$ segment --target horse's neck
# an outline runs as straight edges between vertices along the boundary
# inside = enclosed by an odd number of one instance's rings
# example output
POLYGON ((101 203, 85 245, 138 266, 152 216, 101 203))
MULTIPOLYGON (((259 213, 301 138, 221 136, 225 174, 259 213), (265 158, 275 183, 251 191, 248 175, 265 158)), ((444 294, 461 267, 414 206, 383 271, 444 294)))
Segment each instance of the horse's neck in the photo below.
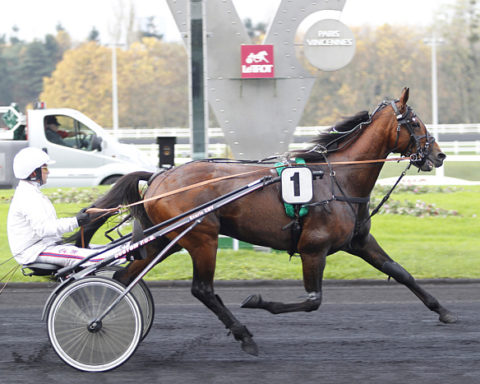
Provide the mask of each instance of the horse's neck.
POLYGON ((364 163, 365 161, 386 159, 390 151, 390 143, 391 139, 387 133, 392 129, 392 121, 384 118, 380 118, 372 122, 356 140, 349 145, 346 149, 333 154, 330 158, 331 162, 340 161, 348 161, 353 163, 342 167, 341 173, 348 179, 347 183, 350 194, 356 196, 368 196, 373 189, 377 180, 384 163, 380 162, 364 163))

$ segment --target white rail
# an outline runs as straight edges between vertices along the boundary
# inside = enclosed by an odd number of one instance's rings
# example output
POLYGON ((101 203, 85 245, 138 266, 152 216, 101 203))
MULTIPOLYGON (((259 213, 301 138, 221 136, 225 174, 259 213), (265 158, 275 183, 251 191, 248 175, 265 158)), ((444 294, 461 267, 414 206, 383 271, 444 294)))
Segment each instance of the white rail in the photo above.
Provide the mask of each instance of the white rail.
MULTIPOLYGON (((442 149, 447 155, 447 161, 480 161, 480 141, 473 142, 441 142, 440 145, 442 149)), ((175 160, 178 165, 191 160, 190 155, 190 144, 175 144, 175 160)), ((219 143, 217 144, 209 144, 209 157, 223 158, 228 156, 228 145, 219 143)), ((149 158, 152 163, 158 163, 158 145, 154 144, 144 144, 142 145, 136 145, 136 147, 143 151, 149 158)), ((291 150, 296 149, 305 148, 310 144, 306 143, 295 143, 290 146, 291 150)))
MULTIPOLYGON (((155 138, 159 136, 171 136, 189 138, 190 136, 190 132, 189 128, 181 127, 169 127, 165 128, 120 128, 115 135, 118 138, 155 138)), ((470 133, 480 134, 480 123, 474 124, 437 124, 437 130, 438 134, 472 134, 470 133)), ((329 128, 328 126, 306 126, 302 127, 297 127, 294 134, 296 136, 315 136, 320 132, 329 128)), ((221 128, 215 127, 213 128, 209 128, 208 133, 209 137, 224 137, 221 128)), ((427 124, 427 128, 433 133, 435 130, 432 125, 427 124)))
MULTIPOLYGON (((158 146, 155 142, 156 137, 163 136, 173 136, 179 138, 190 138, 190 129, 182 127, 172 127, 168 128, 123 128, 118 130, 114 135, 119 139, 144 139, 151 138, 151 144, 137 144, 136 146, 145 153, 154 163, 158 162, 158 146)), ((462 155, 463 161, 479 161, 476 155, 480 155, 480 140, 464 141, 454 140, 456 141, 440 141, 439 143, 443 151, 448 155, 462 155)), ((480 124, 438 124, 437 129, 438 134, 480 134, 480 124)), ((298 137, 305 137, 307 141, 322 131, 330 127, 324 126, 309 126, 307 127, 297 127, 294 135, 298 137)), ((176 163, 182 163, 190 160, 190 144, 175 144, 176 163)), ((227 157, 229 152, 228 145, 221 143, 209 144, 208 152, 210 157, 227 157)), ((221 128, 209 128, 208 134, 210 138, 219 138, 224 136, 221 128)), ((303 143, 291 143, 290 149, 299 149, 309 147, 309 142, 303 143)), ((448 161, 461 161, 448 156, 448 161)), ((427 125, 430 131, 435 131, 431 125, 427 125)))

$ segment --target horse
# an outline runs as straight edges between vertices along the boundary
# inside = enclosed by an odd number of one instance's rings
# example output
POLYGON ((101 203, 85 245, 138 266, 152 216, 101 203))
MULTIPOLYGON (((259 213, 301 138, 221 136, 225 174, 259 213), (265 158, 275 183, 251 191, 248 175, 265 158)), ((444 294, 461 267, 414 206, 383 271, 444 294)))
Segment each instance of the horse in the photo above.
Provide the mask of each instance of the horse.
MULTIPOLYGON (((278 182, 232 202, 209 214, 171 250, 169 254, 185 248, 191 256, 193 267, 191 293, 215 314, 241 345, 242 350, 252 355, 258 355, 258 348, 249 329, 235 317, 214 291, 214 279, 218 239, 220 233, 249 243, 281 250, 293 250, 299 254, 302 263, 303 283, 308 297, 302 302, 285 303, 269 301, 256 294, 247 297, 242 304, 242 308, 263 309, 274 314, 318 310, 322 301, 322 280, 327 256, 342 251, 357 256, 410 290, 432 311, 437 313, 442 323, 455 323, 457 316, 442 306, 436 298, 419 286, 413 276, 384 251, 370 232, 369 199, 385 160, 390 153, 399 153, 422 171, 430 171, 435 167, 440 167, 446 157, 421 120, 407 103, 410 89, 404 87, 399 99, 382 101, 371 115, 365 111, 345 119, 319 135, 309 148, 286 153, 283 159, 287 167, 292 157, 304 159, 306 168, 324 172, 324 178, 313 180, 313 199, 307 215, 293 220, 286 215, 278 182), (293 224, 300 224, 300 231, 285 230, 293 224)), ((134 172, 119 179, 109 192, 94 203, 94 207, 107 209, 123 204, 138 203, 129 209, 144 228, 163 222, 212 200, 263 176, 278 176, 275 167, 247 162, 200 160, 169 169, 154 177, 142 198, 139 193, 138 183, 152 178, 152 172, 134 172)), ((135 260, 115 274, 115 278, 125 284, 131 282, 168 242, 180 232, 181 228, 147 246, 147 257, 143 260, 135 260)), ((87 245, 94 233, 106 219, 105 217, 86 226, 84 232, 87 245)))

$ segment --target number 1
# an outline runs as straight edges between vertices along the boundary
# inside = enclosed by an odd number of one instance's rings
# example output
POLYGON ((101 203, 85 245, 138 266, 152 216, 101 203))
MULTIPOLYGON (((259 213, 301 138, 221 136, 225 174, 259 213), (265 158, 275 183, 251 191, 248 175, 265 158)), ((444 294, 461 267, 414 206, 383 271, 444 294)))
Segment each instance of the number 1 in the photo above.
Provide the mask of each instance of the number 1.
POLYGON ((299 178, 300 180, 300 173, 296 171, 290 179, 294 184, 294 196, 300 196, 300 183, 299 178))

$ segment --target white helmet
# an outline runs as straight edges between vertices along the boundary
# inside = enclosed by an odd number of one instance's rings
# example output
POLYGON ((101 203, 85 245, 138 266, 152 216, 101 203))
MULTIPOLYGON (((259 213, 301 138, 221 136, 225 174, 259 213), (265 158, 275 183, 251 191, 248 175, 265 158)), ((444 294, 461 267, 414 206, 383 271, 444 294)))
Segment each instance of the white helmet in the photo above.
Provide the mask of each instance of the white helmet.
POLYGON ((46 164, 51 164, 56 163, 51 160, 47 153, 42 150, 38 148, 31 147, 27 147, 19 151, 16 155, 13 162, 13 169, 15 177, 19 179, 26 179, 38 168, 46 164))

